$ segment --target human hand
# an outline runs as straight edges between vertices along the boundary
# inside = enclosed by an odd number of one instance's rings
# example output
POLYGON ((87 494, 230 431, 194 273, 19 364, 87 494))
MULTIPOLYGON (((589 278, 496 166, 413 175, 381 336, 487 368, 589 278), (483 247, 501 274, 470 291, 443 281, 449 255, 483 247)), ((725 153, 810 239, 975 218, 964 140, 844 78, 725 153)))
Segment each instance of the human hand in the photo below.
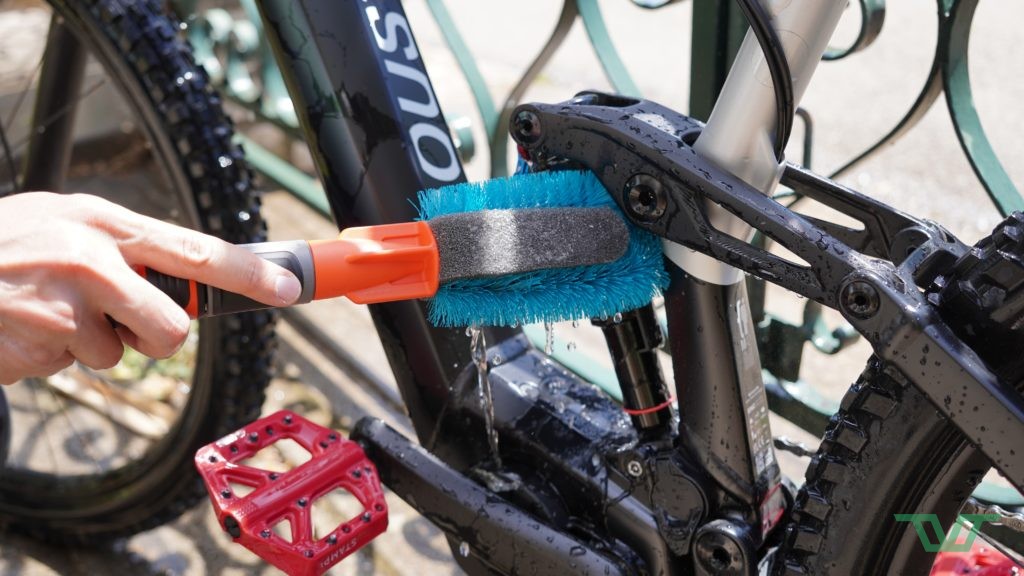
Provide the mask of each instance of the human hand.
POLYGON ((26 377, 51 375, 77 361, 96 369, 110 368, 120 360, 125 344, 153 358, 166 358, 178 350, 186 338, 191 323, 185 311, 131 268, 139 264, 175 276, 192 279, 275 306, 292 304, 302 289, 293 274, 243 249, 210 236, 131 212, 99 197, 35 192, 0 198, 0 385, 26 377), (118 324, 115 329, 108 317, 118 324))

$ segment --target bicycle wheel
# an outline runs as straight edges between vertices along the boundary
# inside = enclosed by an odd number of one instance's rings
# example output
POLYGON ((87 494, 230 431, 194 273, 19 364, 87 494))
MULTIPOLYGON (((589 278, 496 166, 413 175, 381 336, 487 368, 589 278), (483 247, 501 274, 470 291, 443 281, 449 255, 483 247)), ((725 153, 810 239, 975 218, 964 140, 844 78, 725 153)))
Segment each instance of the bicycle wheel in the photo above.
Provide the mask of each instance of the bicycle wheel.
MULTIPOLYGON (((806 484, 798 493, 793 519, 775 566, 777 574, 928 575, 936 554, 926 550, 911 523, 895 521, 894 514, 935 514, 945 530, 950 528, 965 502, 991 468, 991 463, 896 370, 873 357, 856 384, 847 393, 806 473, 806 484)), ((1006 382, 1015 382, 1017 390, 1024 390, 1024 362, 1019 355, 1024 346, 1024 330, 1021 326, 1024 267, 1024 216, 1016 213, 999 226, 993 234, 976 245, 975 251, 958 262, 943 286, 932 291, 946 319, 958 333, 1006 382)), ((965 397, 950 400, 972 410, 972 399, 965 397)), ((1007 439, 1010 451, 1017 442, 1021 439, 1007 439)))
MULTIPOLYGON (((273 313, 258 312, 197 322, 182 352, 157 363, 129 350, 118 366, 98 372, 76 365, 50 378, 25 380, 7 388, 13 437, 9 455, 0 476, 0 520, 5 526, 53 541, 89 542, 130 534, 171 520, 205 497, 205 490, 191 463, 196 449, 257 417, 269 379, 273 341, 273 313)), ((232 242, 264 241, 265 229, 241 150, 232 143, 232 129, 204 72, 194 64, 189 48, 180 38, 178 23, 154 0, 49 0, 48 4, 19 4, 16 25, 30 30, 33 19, 45 19, 34 35, 50 21, 64 25, 87 55, 80 89, 51 115, 23 114, 26 99, 41 108, 42 98, 30 95, 36 89, 46 98, 44 63, 29 71, 0 101, 4 143, 7 192, 17 191, 31 169, 31 135, 53 129, 77 110, 72 133, 73 148, 63 190, 97 193, 140 212, 203 230, 232 242)), ((24 50, 24 42, 14 41, 14 48, 24 50)))

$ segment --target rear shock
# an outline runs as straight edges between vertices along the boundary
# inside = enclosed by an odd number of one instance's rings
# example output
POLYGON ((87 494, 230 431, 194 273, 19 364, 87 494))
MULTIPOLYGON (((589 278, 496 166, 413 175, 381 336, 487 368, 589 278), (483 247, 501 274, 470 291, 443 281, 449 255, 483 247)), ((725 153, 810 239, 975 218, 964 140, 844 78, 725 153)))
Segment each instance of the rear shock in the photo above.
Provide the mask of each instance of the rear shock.
POLYGON ((674 400, 669 394, 658 362, 657 351, 665 342, 652 305, 648 305, 608 319, 593 320, 594 324, 601 328, 613 360, 616 373, 622 392, 623 408, 630 416, 634 426, 643 438, 650 440, 666 437, 671 431, 671 405, 674 400))

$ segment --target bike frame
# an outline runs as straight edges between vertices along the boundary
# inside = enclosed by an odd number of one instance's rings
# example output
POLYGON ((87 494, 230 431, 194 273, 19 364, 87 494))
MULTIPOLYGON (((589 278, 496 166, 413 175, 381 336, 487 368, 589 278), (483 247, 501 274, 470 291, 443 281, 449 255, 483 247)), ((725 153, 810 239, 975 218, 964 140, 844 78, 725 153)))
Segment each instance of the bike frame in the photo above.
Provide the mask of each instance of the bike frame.
MULTIPOLYGON (((403 9, 398 0, 364 0, 360 2, 264 0, 258 3, 265 30, 283 74, 338 228, 409 220, 416 216, 411 202, 418 190, 466 180, 403 9)), ((688 470, 690 476, 702 476, 699 499, 710 499, 705 515, 720 507, 737 507, 749 528, 742 529, 751 554, 774 527, 783 505, 779 471, 772 450, 766 403, 745 289, 735 271, 730 282, 705 282, 677 269, 666 303, 681 414, 678 443, 666 425, 670 414, 666 409, 653 423, 661 444, 655 457, 632 459, 628 463, 679 460, 703 462, 705 471, 688 470)), ((407 302, 369 306, 419 439, 457 470, 466 470, 484 453, 481 434, 458 433, 464 426, 453 424, 457 410, 450 410, 460 375, 473 370, 467 337, 461 331, 433 328, 426 322, 423 303, 407 302)), ((616 366, 625 365, 633 354, 644 358, 645 374, 618 373, 625 392, 643 382, 647 391, 664 388, 653 347, 627 346, 620 329, 609 337, 616 366)), ((674 562, 648 519, 633 539, 645 541, 647 564, 667 568, 674 562)), ((523 355, 520 331, 504 329, 487 334, 506 359, 523 355)), ((646 313, 627 315, 623 323, 654 340, 646 313)), ((761 54, 755 41, 748 40, 737 60, 753 65, 761 54)), ((770 130, 771 116, 762 114, 762 124, 749 125, 745 140, 756 141, 756 135, 770 130)), ((677 466, 650 464, 640 471, 658 478, 677 466)), ((621 411, 589 398, 588 407, 601 406, 611 422, 621 411)), ((734 75, 732 92, 751 89, 751 84, 734 75)), ((818 25, 822 49, 833 28, 818 25)), ((691 539, 683 537, 672 552, 686 552, 691 539)), ((775 162, 768 168, 773 186, 781 170, 775 162)), ((649 501, 646 506, 676 508, 683 504, 649 501)), ((552 445, 548 460, 568 460, 552 445)), ((814 19, 802 18, 804 27, 814 27, 814 19)), ((734 138, 742 136, 733 128, 725 131, 734 138)), ((506 401, 496 393, 495 404, 506 401)), ((794 75, 811 76, 796 69, 794 75)))
MULTIPOLYGON (((681 416, 677 424, 668 408, 627 418, 619 407, 527 344, 519 329, 487 330, 496 426, 502 438, 504 466, 491 459, 476 394, 477 372, 463 331, 431 327, 420 301, 369 306, 418 438, 439 460, 414 448, 409 441, 377 422, 361 423, 356 434, 378 466, 386 483, 447 533, 460 564, 470 573, 510 572, 527 560, 534 570, 626 572, 639 561, 652 573, 673 573, 693 564, 699 572, 712 557, 748 571, 784 513, 785 493, 772 449, 765 397, 745 289, 735 272, 708 258, 701 265, 669 245, 667 255, 684 268, 672 267, 673 282, 665 298, 681 416)), ((465 181, 465 176, 399 0, 260 0, 259 11, 339 228, 410 220, 416 216, 412 201, 418 190, 465 181)), ((762 139, 771 129, 772 115, 759 112, 738 126, 736 107, 755 102, 770 108, 771 91, 739 101, 739 95, 765 92, 758 70, 759 46, 748 36, 715 114, 697 142, 707 155, 766 194, 775 186, 785 167, 764 154, 762 139), (750 143, 759 158, 749 173, 734 168, 727 147, 715 142, 750 143)), ((656 406, 667 397, 655 353, 662 340, 649 307, 625 314, 621 323, 602 323, 627 405, 656 406)), ((785 41, 801 93, 835 26, 842 2, 797 1, 775 16, 789 26, 785 41), (828 4, 822 12, 805 9, 828 4)), ((825 295, 810 294, 827 305, 837 305, 825 295)), ((748 229, 741 225, 731 235, 742 238, 748 229)))

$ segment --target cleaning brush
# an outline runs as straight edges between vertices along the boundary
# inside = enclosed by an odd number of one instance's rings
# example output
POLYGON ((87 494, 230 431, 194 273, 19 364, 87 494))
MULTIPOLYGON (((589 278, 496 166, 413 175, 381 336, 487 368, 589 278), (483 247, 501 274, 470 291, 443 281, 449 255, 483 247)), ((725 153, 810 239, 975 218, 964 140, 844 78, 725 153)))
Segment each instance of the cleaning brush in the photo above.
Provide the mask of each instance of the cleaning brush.
MULTIPOLYGON (((430 320, 440 326, 503 325, 612 315, 647 303, 667 282, 657 238, 628 225, 598 180, 590 172, 564 171, 536 173, 424 191, 419 194, 421 220, 416 222, 349 228, 332 240, 269 242, 245 245, 250 251, 295 273, 303 287, 297 303, 342 296, 363 304, 431 297, 430 320)), ((142 267, 137 271, 179 303, 194 318, 268 307, 258 302, 190 280, 177 278, 142 267)))
MULTIPOLYGON (((518 274, 462 278, 443 284, 429 303, 430 322, 440 326, 492 325, 511 326, 523 323, 552 322, 585 318, 608 317, 646 304, 669 283, 664 267, 660 239, 636 227, 629 226, 628 247, 620 258, 600 264, 578 262, 571 266, 529 270, 526 261, 518 274)), ((619 209, 595 175, 588 171, 547 171, 479 182, 455 185, 419 192, 420 218, 430 220, 449 214, 495 210, 534 208, 555 213, 568 207, 600 208, 611 211, 619 221, 625 221, 619 209)), ((555 238, 580 228, 584 223, 567 214, 553 224, 549 234, 555 238)), ((548 248, 537 245, 517 254, 493 256, 511 259, 535 257, 548 248)), ((611 231, 598 231, 587 236, 596 243, 611 231)), ((547 243, 557 251, 566 244, 547 243)))

